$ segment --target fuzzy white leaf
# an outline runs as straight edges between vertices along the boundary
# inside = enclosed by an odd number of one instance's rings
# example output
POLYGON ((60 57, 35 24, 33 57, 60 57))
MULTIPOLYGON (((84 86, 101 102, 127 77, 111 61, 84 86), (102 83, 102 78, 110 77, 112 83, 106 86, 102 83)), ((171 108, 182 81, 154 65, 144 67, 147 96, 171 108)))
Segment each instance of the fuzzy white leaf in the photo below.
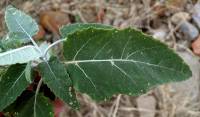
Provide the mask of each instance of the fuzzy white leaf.
POLYGON ((9 65, 19 63, 25 63, 30 61, 33 60, 37 59, 41 57, 41 55, 36 49, 34 46, 28 45, 30 46, 26 46, 16 49, 12 50, 2 53, 0 53, 0 66, 7 65, 9 65))

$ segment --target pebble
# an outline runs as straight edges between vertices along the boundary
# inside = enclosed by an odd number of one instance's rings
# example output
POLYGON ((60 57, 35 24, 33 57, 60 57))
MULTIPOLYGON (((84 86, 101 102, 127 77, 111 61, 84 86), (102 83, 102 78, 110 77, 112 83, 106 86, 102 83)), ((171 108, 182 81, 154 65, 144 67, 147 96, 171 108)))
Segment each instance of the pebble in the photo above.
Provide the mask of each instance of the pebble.
POLYGON ((154 30, 153 33, 153 37, 157 39, 164 40, 166 38, 167 34, 167 30, 163 28, 159 28, 161 29, 154 30))
POLYGON ((155 4, 153 8, 153 12, 154 11, 156 15, 161 17, 166 15, 167 10, 166 6, 162 4, 159 2, 155 3, 155 4))
POLYGON ((192 19, 194 22, 198 27, 200 30, 200 4, 196 4, 194 7, 192 15, 192 19))
POLYGON ((200 35, 191 45, 194 55, 195 54, 199 56, 200 56, 200 35))
POLYGON ((180 23, 182 21, 187 21, 191 19, 190 15, 186 12, 179 12, 175 14, 171 17, 171 19, 172 23, 176 24, 176 25, 180 23))
POLYGON ((152 96, 139 96, 141 97, 137 98, 137 105, 138 109, 143 109, 152 111, 150 112, 142 112, 140 113, 140 117, 155 117, 156 112, 155 114, 156 106, 156 101, 154 97, 152 96))
POLYGON ((180 30, 183 34, 184 39, 189 40, 187 41, 192 41, 196 39, 198 37, 199 33, 198 29, 193 25, 190 23, 186 21, 183 21, 181 24, 179 30, 180 28, 180 30))

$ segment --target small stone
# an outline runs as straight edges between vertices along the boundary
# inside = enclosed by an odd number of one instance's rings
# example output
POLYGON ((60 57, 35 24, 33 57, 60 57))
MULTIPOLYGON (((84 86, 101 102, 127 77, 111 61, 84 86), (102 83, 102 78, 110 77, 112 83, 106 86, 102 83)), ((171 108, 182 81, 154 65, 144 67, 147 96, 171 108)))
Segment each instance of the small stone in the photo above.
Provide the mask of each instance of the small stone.
POLYGON ((171 18, 172 23, 177 24, 178 24, 182 21, 187 21, 191 19, 190 15, 188 13, 184 12, 181 12, 174 14, 171 18))
POLYGON ((186 21, 185 21, 183 22, 182 22, 180 26, 180 30, 183 34, 184 39, 191 41, 195 40, 198 36, 199 35, 199 31, 198 30, 195 26, 190 23, 186 21))
POLYGON ((193 53, 199 56, 200 56, 200 36, 192 43, 191 47, 192 46, 193 53))
POLYGON ((194 22, 198 27, 200 30, 200 5, 198 2, 194 7, 194 9, 192 14, 192 18, 194 22))
POLYGON ((167 30, 162 28, 158 29, 153 31, 153 37, 160 40, 164 40, 166 38, 167 34, 167 30))
POLYGON ((140 96, 137 100, 137 105, 138 109, 142 109, 152 111, 150 112, 142 112, 140 113, 140 117, 155 117, 156 112, 155 114, 156 106, 156 101, 154 97, 152 96, 140 96))
POLYGON ((159 1, 158 4, 157 2, 153 8, 153 10, 157 16, 161 16, 159 17, 165 16, 165 14, 167 10, 166 6, 165 5, 160 3, 159 1))
POLYGON ((34 10, 33 3, 34 2, 26 1, 28 2, 24 2, 23 6, 23 10, 27 12, 33 11, 34 10))

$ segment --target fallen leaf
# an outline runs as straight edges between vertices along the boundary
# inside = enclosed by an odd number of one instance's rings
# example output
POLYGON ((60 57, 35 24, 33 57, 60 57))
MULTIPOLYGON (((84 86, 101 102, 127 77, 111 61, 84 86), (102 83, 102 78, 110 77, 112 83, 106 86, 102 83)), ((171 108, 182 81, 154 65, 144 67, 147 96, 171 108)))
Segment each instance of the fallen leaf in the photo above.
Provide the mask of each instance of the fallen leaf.
POLYGON ((192 45, 193 53, 195 54, 199 56, 200 56, 200 36, 192 43, 191 47, 192 45))
POLYGON ((65 110, 65 106, 64 102, 60 101, 62 100, 57 99, 53 102, 54 108, 54 116, 57 117, 61 117, 58 115, 61 115, 59 114, 65 110))
POLYGON ((174 9, 174 10, 183 9, 184 5, 186 4, 187 0, 168 0, 167 3, 168 7, 174 9))
POLYGON ((39 30, 37 34, 33 37, 35 39, 33 40, 38 40, 43 38, 44 37, 46 32, 45 32, 44 28, 40 25, 39 26, 39 30))
POLYGON ((0 112, 0 117, 4 117, 4 116, 2 112, 0 112))
POLYGON ((70 23, 70 19, 68 15, 68 14, 58 11, 47 11, 40 14, 40 22, 43 27, 47 30, 53 33, 53 34, 60 35, 59 33, 59 29, 62 25, 66 25, 66 24, 70 23))
POLYGON ((104 19, 106 9, 101 8, 101 10, 100 8, 97 14, 97 22, 98 22, 102 23, 104 19))

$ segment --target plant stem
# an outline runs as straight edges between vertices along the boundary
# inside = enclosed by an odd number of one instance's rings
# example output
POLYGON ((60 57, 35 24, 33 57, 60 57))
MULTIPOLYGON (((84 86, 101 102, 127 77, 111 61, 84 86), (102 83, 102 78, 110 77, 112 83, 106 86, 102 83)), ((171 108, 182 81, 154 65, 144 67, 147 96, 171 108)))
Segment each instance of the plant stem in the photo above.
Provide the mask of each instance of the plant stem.
POLYGON ((68 39, 61 39, 57 41, 56 41, 49 46, 44 52, 44 55, 42 56, 46 57, 47 54, 50 49, 54 46, 67 40, 68 39))
POLYGON ((42 84, 42 78, 41 78, 38 84, 35 95, 34 106, 34 117, 37 117, 36 112, 36 108, 37 98, 40 88, 42 84))

